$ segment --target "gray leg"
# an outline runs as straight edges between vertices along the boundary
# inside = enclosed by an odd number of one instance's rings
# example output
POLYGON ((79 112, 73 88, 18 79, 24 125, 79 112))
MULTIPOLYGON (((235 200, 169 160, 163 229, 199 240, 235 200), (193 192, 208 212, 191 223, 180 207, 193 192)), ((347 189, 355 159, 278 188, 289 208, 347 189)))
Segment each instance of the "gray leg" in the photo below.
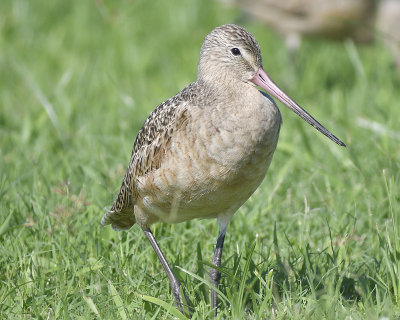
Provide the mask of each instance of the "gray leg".
MULTIPOLYGON (((226 228, 223 233, 220 233, 218 237, 213 259, 212 260, 211 264, 219 268, 221 265, 221 259, 223 246, 225 237, 225 234, 226 228)), ((213 268, 211 268, 210 273, 210 281, 213 286, 218 287, 218 283, 221 277, 221 272, 213 268)), ((214 316, 218 315, 217 314, 217 307, 218 302, 217 298, 217 294, 212 288, 211 291, 211 305, 214 310, 214 316)))
MULTIPOLYGON (((233 214, 228 212, 221 214, 217 217, 219 228, 219 232, 213 259, 212 260, 211 264, 217 267, 221 267, 221 259, 223 246, 226 232, 229 222, 231 219, 233 214)), ((218 287, 218 283, 221 276, 221 272, 211 267, 210 274, 210 281, 213 286, 218 287)), ((212 288, 211 293, 211 305, 214 310, 214 316, 217 316, 218 303, 217 294, 212 288)))
MULTIPOLYGON (((147 237, 150 242, 160 261, 169 279, 172 292, 176 301, 177 306, 181 313, 185 314, 183 300, 181 295, 181 291, 180 289, 181 285, 179 281, 174 274, 160 248, 154 236, 149 228, 141 228, 147 237)), ((188 305, 188 300, 185 295, 186 304, 188 305)))

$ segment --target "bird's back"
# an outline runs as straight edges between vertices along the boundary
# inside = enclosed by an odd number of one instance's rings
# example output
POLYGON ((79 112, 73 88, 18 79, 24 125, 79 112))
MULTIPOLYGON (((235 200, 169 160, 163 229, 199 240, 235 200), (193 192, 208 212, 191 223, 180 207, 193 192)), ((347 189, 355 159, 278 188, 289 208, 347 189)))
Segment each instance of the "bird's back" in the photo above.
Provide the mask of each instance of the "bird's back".
POLYGON ((279 111, 273 102, 264 96, 253 87, 250 96, 238 94, 238 102, 225 104, 227 93, 221 92, 203 83, 195 82, 183 90, 179 94, 163 103, 152 112, 139 132, 134 145, 130 163, 119 193, 111 209, 103 216, 102 225, 112 224, 115 229, 129 229, 135 222, 135 216, 141 220, 139 224, 148 225, 158 220, 174 223, 195 218, 206 218, 213 217, 222 212, 230 211, 234 212, 241 206, 260 184, 266 172, 275 149, 281 120, 279 111))
POLYGON ((159 168, 172 134, 175 126, 179 125, 176 113, 182 110, 188 97, 185 93, 193 84, 180 92, 175 96, 165 101, 152 111, 141 128, 135 140, 130 161, 119 192, 110 210, 106 212, 101 221, 102 225, 112 224, 113 228, 117 230, 124 230, 128 229, 135 223, 134 208, 138 196, 137 192, 136 183, 136 178, 147 175, 150 172, 159 168))
MULTIPOLYGON (((135 223, 134 208, 139 196, 137 187, 138 179, 145 176, 159 168, 166 154, 175 130, 182 130, 187 120, 186 115, 187 107, 192 104, 198 104, 199 97, 196 89, 199 85, 195 82, 188 86, 173 97, 165 101, 152 111, 139 131, 134 143, 130 161, 119 192, 110 210, 106 212, 101 221, 102 225, 112 224, 112 227, 117 230, 124 230, 128 229, 135 223)), ((202 99, 209 100, 212 94, 203 94, 202 99)))

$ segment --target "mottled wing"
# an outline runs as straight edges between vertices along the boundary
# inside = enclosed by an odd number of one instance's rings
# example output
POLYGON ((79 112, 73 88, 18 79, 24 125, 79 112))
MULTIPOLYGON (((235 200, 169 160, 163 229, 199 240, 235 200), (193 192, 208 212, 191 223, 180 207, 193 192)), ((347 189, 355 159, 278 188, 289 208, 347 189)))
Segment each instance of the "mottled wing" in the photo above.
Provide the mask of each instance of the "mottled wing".
POLYGON ((185 119, 189 96, 184 93, 191 92, 190 88, 192 84, 172 98, 167 100, 156 108, 148 117, 136 138, 133 149, 130 162, 119 192, 110 210, 106 212, 101 221, 102 225, 112 224, 113 229, 118 230, 128 230, 135 222, 134 207, 137 197, 136 182, 137 178, 159 168, 163 160, 170 143, 172 137, 176 128, 181 126, 185 119))

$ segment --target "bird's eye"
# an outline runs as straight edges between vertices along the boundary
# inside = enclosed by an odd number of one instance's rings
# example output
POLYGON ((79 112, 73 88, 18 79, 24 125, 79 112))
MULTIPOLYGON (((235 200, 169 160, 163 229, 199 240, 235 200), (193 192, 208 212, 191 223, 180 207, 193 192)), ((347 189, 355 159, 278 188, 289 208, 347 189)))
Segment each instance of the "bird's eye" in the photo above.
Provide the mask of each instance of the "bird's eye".
POLYGON ((231 52, 234 56, 239 56, 241 53, 239 49, 237 48, 233 48, 232 47, 231 52))

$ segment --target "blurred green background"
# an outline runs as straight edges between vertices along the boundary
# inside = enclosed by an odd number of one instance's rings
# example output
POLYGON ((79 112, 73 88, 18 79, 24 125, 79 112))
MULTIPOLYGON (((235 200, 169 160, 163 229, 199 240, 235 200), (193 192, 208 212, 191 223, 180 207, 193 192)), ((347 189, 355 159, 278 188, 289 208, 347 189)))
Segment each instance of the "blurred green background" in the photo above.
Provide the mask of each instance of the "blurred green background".
MULTIPOLYGON (((243 25, 256 36, 263 54, 264 68, 275 82, 330 130, 347 144, 347 149, 338 147, 280 104, 283 120, 280 141, 271 167, 263 184, 235 216, 228 230, 223 257, 222 302, 220 318, 276 319, 362 319, 395 318, 400 316, 399 170, 400 166, 400 77, 387 50, 378 41, 368 46, 357 47, 353 42, 304 41, 295 56, 288 54, 282 39, 262 25, 244 18, 240 12, 212 1, 54 1, 2 0, 0 5, 0 316, 4 319, 36 318, 41 319, 153 319, 173 317, 166 308, 139 295, 143 294, 165 301, 171 310, 174 305, 168 281, 151 248, 138 226, 121 233, 100 226, 101 217, 118 192, 136 135, 147 116, 156 106, 195 80, 200 47, 205 35, 218 25, 233 22, 243 25)), ((175 269, 187 291, 192 304, 193 318, 206 319, 211 315, 207 286, 190 273, 207 280, 208 265, 217 233, 216 221, 195 221, 175 225, 157 224, 152 228, 165 254, 175 269)))

